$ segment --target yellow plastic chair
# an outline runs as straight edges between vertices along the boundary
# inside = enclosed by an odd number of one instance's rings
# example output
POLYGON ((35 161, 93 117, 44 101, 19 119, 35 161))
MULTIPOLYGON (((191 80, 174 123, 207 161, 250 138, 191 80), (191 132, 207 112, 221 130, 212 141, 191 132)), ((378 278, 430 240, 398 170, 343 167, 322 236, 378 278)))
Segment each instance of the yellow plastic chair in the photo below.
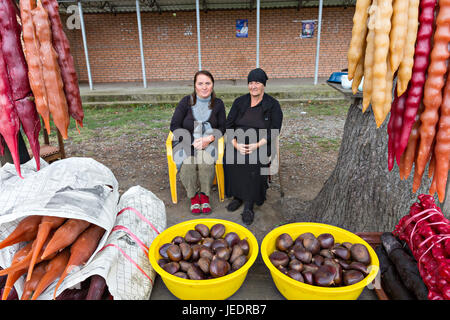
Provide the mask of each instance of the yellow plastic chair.
MULTIPOLYGON (((173 159, 173 148, 172 150, 173 133, 174 132, 170 131, 166 140, 166 149, 168 165, 169 177, 169 181, 172 201, 175 205, 177 202, 177 191, 176 176, 178 171, 176 164, 173 159)), ((215 164, 215 175, 214 184, 217 184, 218 187, 219 199, 222 203, 224 200, 224 175, 223 166, 224 144, 224 137, 221 137, 218 141, 218 157, 215 164)))

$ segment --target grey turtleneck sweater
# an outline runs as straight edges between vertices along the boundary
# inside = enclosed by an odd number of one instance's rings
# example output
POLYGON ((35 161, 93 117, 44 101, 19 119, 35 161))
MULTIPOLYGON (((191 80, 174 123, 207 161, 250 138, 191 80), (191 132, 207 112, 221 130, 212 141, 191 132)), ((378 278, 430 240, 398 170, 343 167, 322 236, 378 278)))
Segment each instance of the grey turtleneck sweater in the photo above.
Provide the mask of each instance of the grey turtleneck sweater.
POLYGON ((212 110, 208 107, 211 100, 211 96, 205 99, 203 99, 197 96, 196 100, 196 104, 192 106, 192 113, 194 118, 196 122, 200 122, 198 126, 194 125, 194 132, 193 134, 194 138, 198 138, 202 136, 212 130, 211 126, 208 120, 210 117, 212 110))

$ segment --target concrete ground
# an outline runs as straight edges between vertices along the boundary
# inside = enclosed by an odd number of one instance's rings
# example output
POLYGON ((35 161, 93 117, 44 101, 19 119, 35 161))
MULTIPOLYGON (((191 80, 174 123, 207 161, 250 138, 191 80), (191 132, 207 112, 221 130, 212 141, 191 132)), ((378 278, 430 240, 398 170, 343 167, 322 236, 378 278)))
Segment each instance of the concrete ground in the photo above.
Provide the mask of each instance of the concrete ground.
MULTIPOLYGON (((178 103, 181 97, 193 91, 193 83, 189 81, 165 82, 157 82, 149 81, 145 89, 142 82, 138 83, 93 84, 93 91, 87 83, 79 85, 84 105, 104 105, 104 106, 139 103, 178 103)), ((313 79, 269 79, 267 83, 266 92, 274 96, 281 102, 294 102, 317 99, 330 100, 342 100, 344 96, 326 84, 327 78, 320 78, 317 85, 314 85, 313 79)), ((251 268, 241 288, 232 296, 229 300, 277 300, 284 299, 275 286, 260 254, 255 263, 251 268)), ((253 224, 247 227, 255 236, 260 244, 267 233, 281 223, 280 214, 281 201, 279 181, 275 175, 273 185, 268 189, 267 200, 262 207, 255 207, 255 220, 253 224)), ((192 216, 188 210, 189 204, 180 182, 178 182, 178 204, 172 204, 169 198, 162 200, 166 203, 167 228, 180 222, 201 217, 192 216)), ((248 92, 246 80, 230 81, 216 81, 215 88, 216 95, 223 99, 225 103, 231 103, 238 96, 248 92)), ((214 212, 208 218, 225 219, 242 224, 240 215, 242 208, 231 214, 225 209, 229 201, 219 202, 217 192, 215 190, 211 196, 211 204, 214 212)), ((169 300, 177 298, 170 293, 159 276, 157 276, 150 300, 169 300)), ((374 291, 366 288, 359 299, 370 300, 377 299, 374 291)), ((289 186, 283 186, 287 194, 289 186)))
MULTIPOLYGON (((82 96, 93 94, 130 93, 162 93, 191 92, 193 85, 193 81, 182 80, 184 81, 147 81, 147 88, 144 88, 143 82, 128 82, 106 83, 93 83, 93 90, 91 90, 88 83, 80 83, 79 88, 82 96)), ((314 86, 314 78, 291 78, 287 79, 268 79, 266 89, 270 91, 271 89, 282 90, 290 90, 296 87, 314 86)), ((239 90, 243 92, 247 92, 247 82, 245 78, 241 80, 215 80, 215 91, 232 90, 239 90)), ((326 83, 327 78, 318 78, 318 85, 322 85, 326 83)))
MULTIPOLYGON (((93 83, 92 91, 87 83, 80 84, 80 90, 82 97, 83 105, 87 106, 91 105, 102 106, 118 105, 123 104, 138 104, 142 103, 155 104, 162 104, 166 103, 175 104, 185 95, 193 92, 193 83, 190 81, 155 82, 149 81, 145 89, 142 82, 97 84, 93 83)), ((319 78, 316 86, 313 79, 308 78, 306 79, 276 79, 268 80, 266 88, 266 92, 274 96, 281 102, 294 102, 325 99, 330 100, 344 98, 341 94, 326 84, 327 78, 319 78)), ((226 103, 231 104, 236 97, 243 94, 248 93, 247 84, 246 80, 220 80, 215 82, 215 89, 216 95, 226 103)))

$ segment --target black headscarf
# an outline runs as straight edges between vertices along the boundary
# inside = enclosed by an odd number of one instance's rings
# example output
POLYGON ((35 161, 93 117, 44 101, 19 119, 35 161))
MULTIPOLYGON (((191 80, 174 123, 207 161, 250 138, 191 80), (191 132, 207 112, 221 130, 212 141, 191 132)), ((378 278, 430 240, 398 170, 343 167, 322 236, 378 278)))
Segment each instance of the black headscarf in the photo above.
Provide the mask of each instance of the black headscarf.
POLYGON ((257 68, 250 71, 250 73, 248 75, 248 83, 254 81, 259 82, 265 85, 266 87, 266 82, 268 79, 267 75, 264 70, 261 69, 261 68, 257 68))

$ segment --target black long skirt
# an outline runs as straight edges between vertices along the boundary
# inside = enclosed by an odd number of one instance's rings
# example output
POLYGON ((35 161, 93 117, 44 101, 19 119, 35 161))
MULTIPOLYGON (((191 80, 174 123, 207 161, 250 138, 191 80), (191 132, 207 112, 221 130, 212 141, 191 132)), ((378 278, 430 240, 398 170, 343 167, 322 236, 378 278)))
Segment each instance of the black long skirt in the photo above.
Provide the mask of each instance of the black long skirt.
POLYGON ((234 163, 227 163, 225 158, 224 172, 225 176, 225 193, 227 197, 235 197, 245 201, 249 201, 261 206, 266 199, 266 191, 268 187, 267 175, 261 174, 261 169, 268 166, 261 163, 258 158, 257 163, 250 163, 248 160, 248 156, 245 156, 245 163, 241 164, 237 163, 238 153, 238 151, 232 146, 227 148, 231 148, 234 150, 225 150, 234 153, 234 163))

